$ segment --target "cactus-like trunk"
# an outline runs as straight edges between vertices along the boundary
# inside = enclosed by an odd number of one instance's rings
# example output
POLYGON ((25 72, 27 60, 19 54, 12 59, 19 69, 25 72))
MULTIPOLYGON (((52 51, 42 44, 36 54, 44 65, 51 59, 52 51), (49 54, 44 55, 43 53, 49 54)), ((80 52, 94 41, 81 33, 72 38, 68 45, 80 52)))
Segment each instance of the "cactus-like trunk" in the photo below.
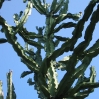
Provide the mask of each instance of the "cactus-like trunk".
MULTIPOLYGON (((14 21, 17 27, 11 26, 6 22, 4 18, 0 16, 0 24, 2 27, 2 32, 4 32, 7 40, 3 39, 0 39, 1 44, 6 42, 6 41, 10 44, 11 44, 16 53, 21 57, 21 62, 22 62, 28 67, 30 71, 24 71, 21 75, 22 78, 29 74, 34 73, 34 79, 28 79, 29 86, 30 85, 34 85, 35 89, 37 90, 38 96, 39 98, 44 99, 82 99, 86 98, 89 94, 93 92, 95 88, 99 87, 99 82, 95 82, 95 80, 96 74, 94 66, 90 67, 90 77, 87 78, 84 74, 86 70, 93 58, 97 56, 99 53, 99 40, 98 40, 88 49, 86 49, 90 43, 92 39, 93 32, 95 28, 97 22, 99 22, 99 0, 91 0, 84 12, 84 14, 80 20, 80 16, 82 15, 82 11, 76 14, 68 13, 68 8, 69 0, 53 0, 51 5, 47 4, 44 0, 43 1, 39 0, 24 0, 25 4, 27 1, 27 5, 26 9, 22 15, 22 10, 18 16, 18 14, 14 14, 14 21), (24 29, 24 25, 28 18, 31 13, 31 9, 36 9, 41 15, 45 15, 46 19, 45 26, 40 27, 36 27, 38 33, 34 32, 29 32, 25 27, 24 29), (57 34, 61 29, 65 28, 72 28, 70 27, 74 27, 71 38, 59 36, 57 36, 57 34), (75 45, 80 37, 82 37, 82 32, 84 28, 85 22, 87 22, 90 16, 91 16, 89 25, 87 27, 85 32, 84 41, 80 42, 75 48, 75 45), (66 72, 60 83, 58 82, 57 77, 57 69, 61 70, 66 72), (17 40, 17 36, 16 35, 17 33, 22 37, 25 43, 25 48, 23 48, 17 40), (71 51, 72 53, 73 54, 65 57, 64 56, 64 60, 56 61, 56 57, 57 58, 65 53, 71 51), (71 19, 75 21, 79 21, 77 23, 73 22, 62 23, 62 22, 67 19, 71 19), (44 58, 43 60, 41 50, 44 49, 45 53, 46 53, 44 58), (34 48, 29 48, 29 44, 37 49, 35 53, 33 49, 34 48), (77 68, 76 66, 79 61, 81 61, 81 63, 77 68), (75 81, 76 80, 78 81, 77 82, 73 88, 72 86, 75 81), (97 8, 94 12, 93 10, 96 5, 97 3, 97 8), (63 42, 60 48, 58 46, 61 43, 59 42, 63 42)), ((12 72, 10 71, 7 76, 8 90, 7 99, 16 99, 16 94, 15 94, 11 76, 12 76, 12 72)), ((0 92, 2 93, 2 84, 0 81, 0 92)), ((2 99, 3 95, 1 94, 0 95, 0 99, 2 99)))

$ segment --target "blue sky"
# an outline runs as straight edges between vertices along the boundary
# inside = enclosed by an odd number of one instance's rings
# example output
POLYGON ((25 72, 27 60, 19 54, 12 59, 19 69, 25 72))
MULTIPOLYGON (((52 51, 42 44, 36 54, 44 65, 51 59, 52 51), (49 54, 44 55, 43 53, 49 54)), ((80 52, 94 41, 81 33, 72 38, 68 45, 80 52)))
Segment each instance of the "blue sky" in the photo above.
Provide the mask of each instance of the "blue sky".
MULTIPOLYGON (((13 72, 13 82, 15 87, 15 91, 17 95, 17 99, 38 99, 38 95, 36 91, 33 86, 29 86, 27 83, 27 79, 31 77, 33 77, 33 75, 29 75, 21 80, 20 76, 23 71, 29 70, 28 69, 24 64, 20 62, 20 57, 17 56, 17 55, 10 44, 8 43, 5 44, 0 44, 0 53, 1 51, 0 59, 0 80, 4 81, 3 82, 4 97, 5 96, 6 96, 7 85, 6 83, 7 79, 6 78, 6 74, 9 70, 10 68, 13 72)), ((24 4, 22 0, 13 0, 9 1, 5 1, 1 10, 0 11, 0 15, 3 16, 4 19, 7 20, 7 23, 15 26, 13 19, 13 15, 16 13, 18 13, 22 10, 23 11, 25 10, 26 4, 24 4)), ((32 14, 29 18, 25 25, 29 31, 37 32, 35 28, 35 26, 41 26, 41 27, 45 25, 45 16, 41 15, 34 9, 32 10, 32 14)), ((70 0, 68 12, 75 13, 77 13, 82 12, 83 14, 85 8, 88 4, 90 0, 70 0)), ((99 56, 95 57, 89 66, 87 72, 86 70, 86 75, 89 76, 89 67, 91 66, 95 66, 97 74, 96 81, 98 81, 99 79, 99 71, 98 73, 99 67, 99 56)), ((73 27, 72 29, 64 29, 60 31, 59 35, 70 37, 72 36, 71 32, 73 31, 73 27), (65 33, 64 35, 64 31, 68 34, 66 35, 65 33)), ((99 29, 99 22, 96 26, 93 37, 93 39, 90 44, 89 47, 99 38, 98 27, 99 29)), ((94 93, 90 94, 90 96, 85 99, 91 99, 99 97, 98 92, 99 92, 99 88, 97 89, 95 89, 94 93)), ((18 40, 23 47, 24 45, 24 43, 22 39, 20 38, 18 38, 18 40)), ((59 82, 62 76, 64 74, 59 72, 58 77, 59 82)), ((65 54, 59 57, 58 60, 63 58, 65 56, 71 53, 65 53, 65 54)), ((83 30, 83 35, 86 28, 90 21, 89 19, 87 23, 86 21, 84 32, 83 30)), ((0 38, 5 37, 3 33, 0 33, 0 38)), ((77 44, 84 39, 82 38, 84 37, 80 38, 77 44)), ((51 3, 52 0, 45 0, 49 3, 51 3)), ((72 20, 68 20, 64 22, 71 21, 72 20)), ((44 57, 44 52, 43 55, 42 53, 43 57, 44 57)), ((95 6, 95 8, 94 11, 96 8, 95 6)))

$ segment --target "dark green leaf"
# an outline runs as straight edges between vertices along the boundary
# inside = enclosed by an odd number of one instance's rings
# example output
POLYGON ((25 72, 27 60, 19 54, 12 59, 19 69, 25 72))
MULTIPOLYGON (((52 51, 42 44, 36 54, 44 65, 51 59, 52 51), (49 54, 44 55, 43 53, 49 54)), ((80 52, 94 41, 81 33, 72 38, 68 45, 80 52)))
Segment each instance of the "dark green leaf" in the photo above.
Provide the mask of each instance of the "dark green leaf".
POLYGON ((0 0, 0 10, 2 6, 5 0, 0 0))
POLYGON ((35 84, 35 82, 32 82, 32 79, 30 77, 27 82, 30 86, 35 84))
POLYGON ((6 43, 8 41, 6 39, 2 38, 0 38, 0 45, 2 43, 6 43))
POLYGON ((65 41, 69 40, 69 38, 58 36, 53 36, 60 41, 65 41))
POLYGON ((29 40, 28 42, 27 40, 27 43, 34 46, 39 48, 43 48, 44 47, 40 44, 34 41, 29 40))
POLYGON ((34 72, 30 71, 24 71, 21 75, 20 77, 23 78, 28 75, 34 72))

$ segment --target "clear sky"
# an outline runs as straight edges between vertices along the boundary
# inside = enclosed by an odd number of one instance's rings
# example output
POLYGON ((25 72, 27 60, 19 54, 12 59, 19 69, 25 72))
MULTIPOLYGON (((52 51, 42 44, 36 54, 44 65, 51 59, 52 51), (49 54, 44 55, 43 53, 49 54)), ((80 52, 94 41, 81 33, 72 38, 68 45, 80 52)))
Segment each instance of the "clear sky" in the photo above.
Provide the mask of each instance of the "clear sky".
MULTIPOLYGON (((20 57, 17 56, 17 55, 10 44, 8 43, 5 44, 0 44, 0 78, 3 82, 4 97, 5 95, 6 97, 7 83, 6 85, 7 80, 6 78, 6 74, 9 70, 10 68, 13 72, 13 82, 15 87, 15 91, 17 95, 17 99, 38 99, 38 95, 36 91, 33 86, 29 86, 27 83, 27 79, 31 77, 33 77, 33 75, 29 75, 21 80, 20 76, 23 71, 27 71, 28 69, 24 64, 20 62, 20 57)), ((0 15, 6 20, 8 24, 16 26, 15 25, 13 20, 13 16, 15 13, 19 13, 22 9, 23 12, 27 4, 24 4, 22 0, 13 0, 9 1, 5 1, 1 10, 0 11, 0 15)), ((34 9, 32 10, 32 14, 29 18, 25 25, 29 31, 37 32, 35 28, 35 26, 41 26, 41 27, 45 25, 45 16, 41 15, 34 9)), ((70 0, 68 12, 75 13, 73 14, 81 12, 83 13, 85 8, 88 4, 90 0, 70 0)), ((86 70, 86 75, 89 76, 89 67, 91 66, 95 66, 97 74, 96 81, 98 81, 99 79, 99 56, 95 57, 89 66, 87 72, 86 70)), ((93 46, 92 45, 99 37, 99 22, 96 26, 93 37, 93 39, 89 46, 93 46)), ((73 28, 71 29, 64 29, 60 31, 59 35, 70 37, 72 35, 71 33, 73 29, 73 28), (66 33, 68 34, 64 34, 64 30, 66 33)), ((99 98, 99 88, 97 89, 95 89, 94 93, 90 94, 86 99, 97 99, 98 96, 99 98)), ((24 43, 22 39, 20 38, 18 38, 18 40, 23 47, 24 45, 24 43)), ((60 80, 63 75, 63 72, 62 74, 59 72, 58 80, 60 81, 60 80)), ((0 33, 0 38, 5 37, 3 33, 0 33)), ((90 19, 85 25, 85 30, 90 21, 90 19)), ((69 54, 65 54, 58 58, 61 59, 65 56, 69 54)), ((52 0, 45 0, 49 3, 51 3, 52 0)), ((78 43, 83 40, 83 36, 82 38, 80 38, 78 43)), ((68 22, 72 20, 68 20, 64 22, 68 22)), ((96 8, 95 6, 95 8, 94 11, 96 8)), ((84 35, 84 30, 83 33, 84 35)), ((43 56, 44 58, 44 55, 43 56)))

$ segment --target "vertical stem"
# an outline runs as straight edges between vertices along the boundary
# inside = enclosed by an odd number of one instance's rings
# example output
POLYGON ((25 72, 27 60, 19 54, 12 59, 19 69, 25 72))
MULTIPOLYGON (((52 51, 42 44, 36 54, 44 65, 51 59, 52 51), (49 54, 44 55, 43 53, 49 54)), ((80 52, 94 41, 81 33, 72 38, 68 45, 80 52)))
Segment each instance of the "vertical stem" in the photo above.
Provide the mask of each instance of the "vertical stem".
POLYGON ((12 99, 12 71, 9 71, 9 73, 7 73, 7 89, 8 87, 7 92, 7 99, 12 99))
POLYGON ((3 86, 1 79, 0 81, 0 99, 4 99, 3 91, 2 88, 2 84, 3 86))

